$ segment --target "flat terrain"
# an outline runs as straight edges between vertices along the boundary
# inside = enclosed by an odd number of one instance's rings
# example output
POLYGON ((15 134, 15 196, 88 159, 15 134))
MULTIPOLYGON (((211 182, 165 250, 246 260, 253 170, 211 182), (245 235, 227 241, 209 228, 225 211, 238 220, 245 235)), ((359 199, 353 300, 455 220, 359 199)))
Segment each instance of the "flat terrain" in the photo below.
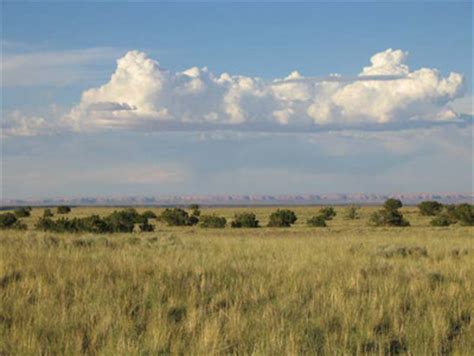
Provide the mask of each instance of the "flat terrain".
MULTIPOLYGON (((368 227, 368 216, 376 207, 363 207, 360 220, 344 220, 342 207, 335 208, 338 214, 325 228, 305 227, 306 220, 317 213, 318 207, 292 207, 298 216, 297 224, 290 228, 226 229, 205 229, 198 227, 167 227, 158 223, 155 232, 105 235, 44 233, 32 230, 43 209, 33 209, 31 218, 21 219, 31 227, 28 231, 0 231, 0 355, 52 354, 98 354, 115 355, 144 354, 257 354, 261 355, 316 354, 399 354, 425 355, 440 354, 472 355, 474 348, 474 259, 473 228, 455 225, 441 228, 429 227, 429 218, 419 216, 417 209, 409 207, 400 209, 413 226, 405 228, 368 227)), ((263 225, 275 207, 249 208, 204 208, 203 213, 216 213, 230 220, 237 211, 254 211, 263 225)), ((74 208, 68 217, 110 213, 114 208, 74 208)))

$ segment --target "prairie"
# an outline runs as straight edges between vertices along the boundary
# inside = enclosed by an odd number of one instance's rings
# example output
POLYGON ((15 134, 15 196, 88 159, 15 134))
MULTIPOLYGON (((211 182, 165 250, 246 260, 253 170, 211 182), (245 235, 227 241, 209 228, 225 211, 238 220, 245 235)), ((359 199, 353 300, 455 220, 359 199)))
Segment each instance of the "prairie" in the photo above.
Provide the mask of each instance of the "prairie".
MULTIPOLYGON (((336 207, 337 215, 325 228, 307 227, 305 221, 317 212, 318 207, 291 207, 299 218, 291 228, 226 229, 205 229, 198 227, 170 227, 157 223, 155 231, 124 234, 64 234, 33 231, 34 222, 42 215, 43 209, 34 208, 30 217, 21 220, 29 226, 27 231, 0 230, 0 355, 47 354, 143 355, 152 354, 254 354, 259 355, 340 354, 403 354, 422 355, 441 354, 470 355, 474 349, 474 259, 473 228, 454 225, 447 227, 430 227, 429 218, 420 216, 415 206, 401 208, 411 227, 368 227, 368 215, 378 207, 363 207, 358 220, 344 220, 342 207, 336 207)), ((203 213, 215 213, 230 220, 238 211, 254 211, 263 226, 274 207, 226 208, 203 208, 203 213)), ((114 208, 74 208, 68 217, 110 213, 114 208)))

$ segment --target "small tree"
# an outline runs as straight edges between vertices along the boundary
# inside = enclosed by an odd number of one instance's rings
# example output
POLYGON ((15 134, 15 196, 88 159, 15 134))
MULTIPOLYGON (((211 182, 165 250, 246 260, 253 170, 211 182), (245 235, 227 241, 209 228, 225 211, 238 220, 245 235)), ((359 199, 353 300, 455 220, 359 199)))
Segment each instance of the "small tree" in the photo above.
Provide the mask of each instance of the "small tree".
POLYGON ((197 224, 199 220, 196 216, 190 217, 188 213, 184 210, 180 208, 175 208, 171 209, 167 207, 160 215, 159 219, 166 223, 170 226, 180 226, 193 225, 197 224))
POLYGON ((436 201, 424 201, 420 203, 419 202, 418 207, 421 215, 428 216, 434 216, 441 212, 443 205, 440 203, 436 201))
POLYGON ((459 221, 461 225, 468 226, 473 226, 474 224, 474 205, 466 204, 468 203, 464 203, 456 206, 454 213, 455 217, 459 221))
POLYGON ((323 216, 325 220, 331 220, 336 216, 336 212, 333 207, 326 207, 319 210, 319 215, 323 216))
POLYGON ((200 226, 204 228, 224 228, 226 225, 226 220, 224 217, 220 217, 213 215, 202 215, 200 219, 200 226))
POLYGON ((145 219, 156 219, 157 217, 157 216, 153 211, 149 210, 148 210, 144 212, 140 215, 145 219))
POLYGON ((392 211, 397 210, 403 206, 402 202, 400 200, 392 198, 386 200, 383 206, 385 210, 390 211, 392 211))
POLYGON ((18 220, 17 216, 15 214, 8 212, 6 213, 0 214, 0 229, 5 229, 12 228, 14 225, 18 220))
POLYGON ((270 215, 268 226, 271 227, 289 227, 296 222, 297 218, 296 214, 292 211, 288 209, 278 209, 270 215))
POLYGON ((201 207, 197 204, 191 204, 189 208, 190 208, 191 212, 191 215, 198 217, 199 217, 201 213, 200 208, 201 207))
POLYGON ((369 224, 375 226, 398 226, 402 227, 405 226, 409 226, 409 221, 405 220, 402 213, 397 210, 403 206, 400 200, 392 199, 388 199, 384 204, 383 208, 377 212, 375 212, 371 215, 369 220, 369 224))
POLYGON ((344 218, 348 220, 354 220, 359 218, 358 212, 360 209, 360 207, 359 206, 351 205, 347 207, 345 211, 344 218))
POLYGON ((453 222, 449 217, 447 214, 440 214, 434 218, 430 221, 430 225, 432 226, 439 227, 443 227, 451 225, 453 222))
POLYGON ((258 228, 259 226, 259 222, 256 218, 256 214, 249 212, 245 212, 241 213, 235 214, 234 219, 231 223, 231 227, 234 228, 258 228))
POLYGON ((307 223, 309 226, 316 227, 325 227, 327 226, 326 221, 326 219, 324 215, 316 215, 318 216, 314 216, 308 220, 307 219, 307 223))
POLYGON ((68 206, 58 206, 57 209, 57 213, 60 214, 68 214, 71 210, 72 209, 68 206))
POLYGON ((14 210, 14 214, 19 218, 25 217, 29 217, 30 215, 31 207, 20 207, 14 210))
POLYGON ((49 209, 45 209, 43 212, 43 217, 47 218, 52 217, 53 217, 53 213, 52 213, 51 209, 47 208, 49 209))

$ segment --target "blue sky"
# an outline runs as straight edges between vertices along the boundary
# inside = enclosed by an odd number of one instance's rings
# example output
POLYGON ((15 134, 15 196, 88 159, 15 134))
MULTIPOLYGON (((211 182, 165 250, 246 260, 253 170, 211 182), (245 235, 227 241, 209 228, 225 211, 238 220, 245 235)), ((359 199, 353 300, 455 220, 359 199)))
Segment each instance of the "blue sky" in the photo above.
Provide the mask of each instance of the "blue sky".
POLYGON ((365 3, 274 4, 104 3, 2 3, 2 194, 4 198, 54 197, 61 195, 303 193, 332 192, 472 192, 472 3, 365 3))

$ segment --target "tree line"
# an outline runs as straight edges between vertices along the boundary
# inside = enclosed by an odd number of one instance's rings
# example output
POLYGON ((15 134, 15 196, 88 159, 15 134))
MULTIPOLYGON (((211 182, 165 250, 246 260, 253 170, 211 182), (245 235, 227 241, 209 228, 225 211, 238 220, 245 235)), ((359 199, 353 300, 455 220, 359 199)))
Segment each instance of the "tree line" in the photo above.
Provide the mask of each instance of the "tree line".
MULTIPOLYGON (((69 232, 113 233, 118 232, 127 233, 137 229, 143 232, 154 231, 154 225, 149 223, 149 219, 155 219, 171 226, 193 226, 197 225, 203 228, 223 228, 227 226, 227 218, 213 214, 202 214, 199 205, 193 204, 187 210, 179 207, 164 209, 158 217, 153 211, 148 210, 140 214, 133 208, 115 211, 104 217, 96 215, 80 218, 70 218, 61 216, 57 219, 53 219, 54 215, 52 210, 48 208, 43 211, 43 216, 35 223, 35 228, 40 231, 69 232)), ((473 204, 444 205, 435 201, 424 201, 417 205, 421 215, 433 217, 429 224, 433 226, 448 226, 456 223, 466 226, 474 226, 474 208, 473 204)), ((400 200, 391 198, 385 201, 382 208, 370 215, 369 220, 369 226, 392 226, 405 227, 410 225, 399 209, 404 205, 400 200)), ((24 230, 28 227, 20 220, 31 215, 32 207, 20 207, 11 212, 0 214, 0 229, 13 229, 24 230)), ((288 227, 295 224, 298 218, 295 212, 289 209, 278 209, 269 215, 268 227, 288 227)), ((230 228, 257 228, 261 226, 254 212, 242 212, 235 214, 230 224, 230 228)), ((306 221, 307 225, 313 227, 327 227, 327 221, 332 220, 337 214, 333 207, 324 207, 306 221)), ((359 219, 359 206, 351 205, 345 209, 344 218, 350 220, 359 219)), ((70 213, 72 208, 66 206, 61 206, 56 208, 56 214, 63 215, 70 213)))

